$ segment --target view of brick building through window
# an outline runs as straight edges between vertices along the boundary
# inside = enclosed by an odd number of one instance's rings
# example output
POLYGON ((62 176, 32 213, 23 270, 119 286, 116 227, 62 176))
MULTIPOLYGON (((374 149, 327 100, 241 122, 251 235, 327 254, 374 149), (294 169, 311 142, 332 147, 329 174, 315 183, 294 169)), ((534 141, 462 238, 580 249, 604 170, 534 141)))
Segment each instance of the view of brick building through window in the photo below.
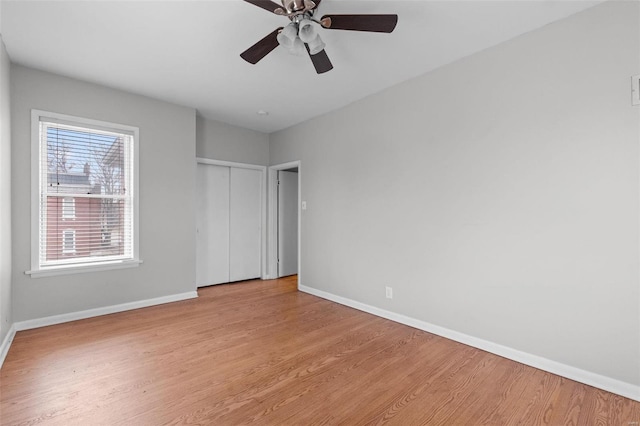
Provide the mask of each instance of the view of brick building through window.
POLYGON ((44 262, 52 262, 76 258, 122 256, 125 252, 125 231, 124 226, 125 200, 117 197, 125 192, 124 159, 123 141, 120 137, 56 127, 47 127, 47 165, 46 202, 45 251, 44 262))

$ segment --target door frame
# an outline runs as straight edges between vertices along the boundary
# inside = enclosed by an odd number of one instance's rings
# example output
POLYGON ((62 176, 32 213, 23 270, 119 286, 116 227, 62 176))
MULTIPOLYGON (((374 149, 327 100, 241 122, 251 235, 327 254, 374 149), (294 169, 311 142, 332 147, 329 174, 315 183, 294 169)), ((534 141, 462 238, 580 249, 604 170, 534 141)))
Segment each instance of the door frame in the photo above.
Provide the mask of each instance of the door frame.
POLYGON ((260 259, 261 279, 268 279, 267 268, 267 189, 267 167, 258 165, 211 159, 200 157, 196 157, 196 164, 203 164, 226 167, 231 167, 256 170, 261 172, 260 192, 261 196, 261 210, 260 214, 261 218, 260 234, 261 242, 260 259))
POLYGON ((300 160, 288 162, 268 167, 268 203, 269 207, 268 236, 268 268, 267 279, 274 279, 278 278, 278 244, 278 192, 277 183, 278 171, 294 168, 298 167, 298 191, 297 226, 298 250, 298 286, 302 285, 302 261, 301 254, 302 228, 301 223, 302 185, 302 166, 300 160))

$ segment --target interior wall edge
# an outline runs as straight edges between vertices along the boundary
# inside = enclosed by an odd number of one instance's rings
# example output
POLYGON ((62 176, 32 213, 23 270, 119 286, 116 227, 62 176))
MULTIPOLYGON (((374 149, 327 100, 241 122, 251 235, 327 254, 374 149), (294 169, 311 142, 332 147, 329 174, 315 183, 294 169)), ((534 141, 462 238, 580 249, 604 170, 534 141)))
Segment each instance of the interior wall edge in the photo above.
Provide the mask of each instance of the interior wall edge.
POLYGON ((198 297, 197 290, 183 293, 142 300, 80 311, 16 322, 14 324, 15 331, 21 331, 53 325, 106 315, 121 312, 143 308, 191 299, 198 297))
POLYGON ((635 385, 596 373, 585 370, 522 351, 420 320, 363 303, 344 297, 303 285, 298 285, 298 290, 306 293, 386 319, 402 324, 497 355, 529 366, 622 396, 640 402, 640 386, 635 385))
POLYGON ((0 367, 1 369, 7 355, 16 333, 15 324, 12 324, 4 338, 0 347, 0 367))
POLYGON ((0 368, 1 368, 15 336, 16 332, 65 323, 85 319, 116 313, 149 307, 192 299, 198 297, 197 291, 193 291, 172 295, 103 307, 81 311, 16 322, 12 324, 0 347, 0 368))
MULTIPOLYGON (((12 196, 11 179, 12 167, 11 158, 12 154, 11 115, 11 61, 3 41, 2 35, 0 33, 0 341, 4 341, 10 336, 14 317, 13 310, 13 296, 12 263, 13 259, 12 246, 13 241, 12 222, 12 196)), ((0 346, 0 356, 4 348, 0 346)))

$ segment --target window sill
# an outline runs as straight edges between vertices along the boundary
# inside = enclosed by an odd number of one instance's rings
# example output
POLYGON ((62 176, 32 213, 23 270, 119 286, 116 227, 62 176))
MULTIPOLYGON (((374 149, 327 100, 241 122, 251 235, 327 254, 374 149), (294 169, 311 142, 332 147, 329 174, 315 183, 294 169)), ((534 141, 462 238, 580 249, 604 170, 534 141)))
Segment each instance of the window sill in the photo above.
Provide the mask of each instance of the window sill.
POLYGON ((103 271, 120 269, 137 267, 144 261, 140 260, 127 260, 125 261, 115 261, 76 265, 64 265, 40 268, 35 270, 25 271, 25 274, 29 275, 34 278, 82 273, 96 272, 103 271))

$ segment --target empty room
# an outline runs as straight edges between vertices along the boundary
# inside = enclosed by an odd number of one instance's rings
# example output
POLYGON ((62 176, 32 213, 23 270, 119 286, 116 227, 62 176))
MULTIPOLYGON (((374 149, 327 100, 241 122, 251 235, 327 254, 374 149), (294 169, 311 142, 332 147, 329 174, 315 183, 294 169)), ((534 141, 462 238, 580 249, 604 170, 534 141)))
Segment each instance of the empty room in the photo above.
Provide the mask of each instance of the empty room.
POLYGON ((640 0, 212 0, 190 1, 164 0, 0 0, 0 425, 366 425, 640 425, 640 0))

